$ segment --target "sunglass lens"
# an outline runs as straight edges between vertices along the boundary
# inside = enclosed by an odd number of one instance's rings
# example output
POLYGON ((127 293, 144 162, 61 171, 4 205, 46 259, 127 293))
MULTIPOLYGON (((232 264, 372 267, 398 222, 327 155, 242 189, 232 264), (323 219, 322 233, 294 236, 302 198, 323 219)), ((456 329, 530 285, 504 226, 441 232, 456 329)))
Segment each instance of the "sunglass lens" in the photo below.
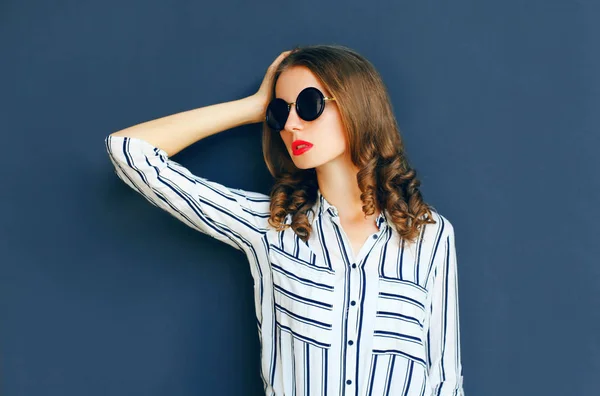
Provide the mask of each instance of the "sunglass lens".
POLYGON ((323 110, 324 99, 323 96, 319 90, 313 87, 308 87, 303 90, 299 95, 297 99, 297 109, 300 117, 306 121, 310 121, 314 120, 319 117, 323 110))
POLYGON ((288 114, 288 106, 285 101, 279 98, 276 98, 271 101, 267 108, 266 115, 266 120, 269 127, 273 129, 278 131, 283 129, 287 120, 288 114))

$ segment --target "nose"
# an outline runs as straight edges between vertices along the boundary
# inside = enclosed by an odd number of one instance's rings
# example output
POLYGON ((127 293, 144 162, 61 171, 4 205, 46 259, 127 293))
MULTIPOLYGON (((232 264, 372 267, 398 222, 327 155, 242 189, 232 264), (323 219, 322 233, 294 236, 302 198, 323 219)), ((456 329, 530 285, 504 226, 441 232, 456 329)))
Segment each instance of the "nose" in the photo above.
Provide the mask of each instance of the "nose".
POLYGON ((290 105, 290 110, 288 114, 288 117, 284 126, 284 129, 291 130, 297 129, 302 127, 303 121, 298 115, 296 111, 295 104, 290 105))

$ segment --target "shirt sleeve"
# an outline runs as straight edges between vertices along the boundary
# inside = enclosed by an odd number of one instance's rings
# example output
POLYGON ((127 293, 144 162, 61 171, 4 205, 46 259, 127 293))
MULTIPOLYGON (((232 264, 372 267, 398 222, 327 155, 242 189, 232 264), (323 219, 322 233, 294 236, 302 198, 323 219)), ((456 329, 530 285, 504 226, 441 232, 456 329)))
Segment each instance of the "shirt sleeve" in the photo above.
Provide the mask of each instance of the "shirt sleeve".
POLYGON ((263 237, 267 230, 270 204, 269 196, 260 193, 231 188, 195 175, 180 164, 170 159, 165 151, 154 146, 143 139, 108 135, 105 139, 106 149, 118 177, 152 204, 164 210, 188 226, 242 251, 250 247, 263 237))
POLYGON ((427 334, 428 350, 428 366, 432 392, 431 395, 440 396, 464 396, 460 341, 457 262, 454 231, 452 224, 447 219, 443 219, 446 230, 439 245, 443 248, 437 254, 437 265, 431 300, 429 329, 427 334))

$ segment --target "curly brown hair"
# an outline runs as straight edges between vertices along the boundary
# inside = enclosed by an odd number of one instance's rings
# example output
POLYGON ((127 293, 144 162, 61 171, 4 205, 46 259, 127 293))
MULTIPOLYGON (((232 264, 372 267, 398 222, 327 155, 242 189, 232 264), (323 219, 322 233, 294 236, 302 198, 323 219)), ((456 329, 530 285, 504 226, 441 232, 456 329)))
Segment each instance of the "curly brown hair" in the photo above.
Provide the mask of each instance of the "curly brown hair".
MULTIPOLYGON (((424 224, 435 224, 431 211, 436 209, 424 202, 419 189, 420 183, 404 152, 404 147, 386 88, 379 74, 370 62, 355 51, 342 45, 324 45, 296 46, 281 62, 275 71, 271 91, 271 98, 275 97, 275 85, 281 73, 292 66, 305 66, 314 74, 336 99, 348 141, 351 160, 358 168, 357 180, 363 204, 362 209, 366 216, 374 214, 377 208, 384 208, 387 220, 395 225, 400 238, 414 243, 424 224)), ((318 186, 315 168, 301 170, 295 166, 282 140, 263 122, 262 144, 264 160, 275 181, 270 193, 270 217, 267 222, 278 231, 291 227, 305 243, 310 236, 311 228, 307 213, 316 202, 318 186), (287 214, 291 215, 291 224, 284 224, 287 214)))

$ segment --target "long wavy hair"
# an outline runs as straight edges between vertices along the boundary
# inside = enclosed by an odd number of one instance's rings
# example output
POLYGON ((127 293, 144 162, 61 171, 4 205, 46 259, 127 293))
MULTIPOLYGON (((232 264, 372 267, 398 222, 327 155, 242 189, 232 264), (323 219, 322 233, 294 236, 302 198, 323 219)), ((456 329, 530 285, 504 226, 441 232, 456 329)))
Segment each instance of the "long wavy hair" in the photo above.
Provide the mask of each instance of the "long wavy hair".
MULTIPOLYGON (((436 210, 425 202, 419 190, 420 182, 416 176, 416 171, 409 164, 387 91, 380 75, 369 61, 350 48, 340 45, 314 45, 310 46, 296 46, 280 63, 274 73, 271 98, 275 97, 275 85, 281 73, 288 68, 299 65, 307 67, 335 97, 348 141, 351 160, 358 169, 357 180, 363 204, 362 209, 366 216, 374 214, 376 209, 387 210, 387 221, 393 223, 400 237, 410 243, 415 242, 424 224, 435 224, 430 210, 436 210)), ((318 186, 315 168, 301 170, 295 166, 281 138, 263 121, 262 145, 264 160, 275 181, 270 193, 270 217, 267 222, 278 231, 291 227, 304 242, 308 240, 312 228, 307 214, 316 202, 318 186), (291 224, 284 224, 287 214, 291 215, 291 224)))

